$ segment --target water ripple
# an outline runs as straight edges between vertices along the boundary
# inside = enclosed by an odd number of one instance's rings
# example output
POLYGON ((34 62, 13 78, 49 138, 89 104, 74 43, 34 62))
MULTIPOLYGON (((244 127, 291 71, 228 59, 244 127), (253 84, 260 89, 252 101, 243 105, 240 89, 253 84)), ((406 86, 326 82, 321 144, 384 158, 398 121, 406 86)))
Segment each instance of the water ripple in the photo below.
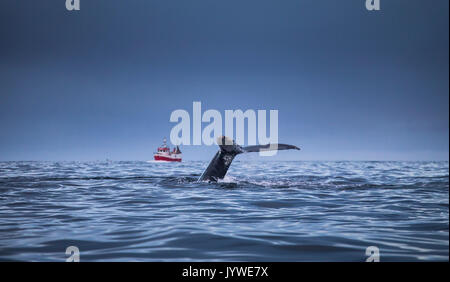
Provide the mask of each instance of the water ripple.
POLYGON ((65 261, 65 248, 72 245, 79 247, 82 261, 187 261, 191 260, 230 261, 364 261, 367 246, 379 246, 382 261, 448 260, 449 202, 449 162, 257 162, 237 159, 231 167, 227 177, 218 183, 196 182, 207 162, 159 163, 135 162, 0 162, 0 260, 65 261))

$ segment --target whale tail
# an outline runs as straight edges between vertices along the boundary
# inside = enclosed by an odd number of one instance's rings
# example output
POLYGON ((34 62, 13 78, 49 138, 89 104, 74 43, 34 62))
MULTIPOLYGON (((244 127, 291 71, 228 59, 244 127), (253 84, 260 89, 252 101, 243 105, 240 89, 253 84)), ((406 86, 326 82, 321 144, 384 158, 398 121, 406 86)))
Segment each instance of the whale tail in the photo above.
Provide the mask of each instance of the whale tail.
POLYGON ((268 151, 275 150, 287 150, 291 149, 300 150, 299 148, 293 145, 281 144, 273 144, 259 145, 243 147, 235 143, 235 141, 230 138, 223 136, 217 137, 217 143, 220 149, 213 158, 201 176, 200 175, 199 181, 212 181, 216 182, 220 179, 223 179, 236 155, 243 153, 268 151))

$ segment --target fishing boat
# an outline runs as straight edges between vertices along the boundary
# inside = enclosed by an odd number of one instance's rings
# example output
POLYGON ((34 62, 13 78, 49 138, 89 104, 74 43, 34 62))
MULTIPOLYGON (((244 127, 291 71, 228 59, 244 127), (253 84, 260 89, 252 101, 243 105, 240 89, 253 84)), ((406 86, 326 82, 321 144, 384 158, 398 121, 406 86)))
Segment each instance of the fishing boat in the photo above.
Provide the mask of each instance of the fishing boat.
POLYGON ((156 161, 177 162, 181 162, 182 160, 182 154, 178 146, 176 146, 171 152, 170 147, 167 146, 166 142, 166 138, 163 139, 163 143, 159 148, 158 146, 157 152, 154 153, 154 160, 156 161))

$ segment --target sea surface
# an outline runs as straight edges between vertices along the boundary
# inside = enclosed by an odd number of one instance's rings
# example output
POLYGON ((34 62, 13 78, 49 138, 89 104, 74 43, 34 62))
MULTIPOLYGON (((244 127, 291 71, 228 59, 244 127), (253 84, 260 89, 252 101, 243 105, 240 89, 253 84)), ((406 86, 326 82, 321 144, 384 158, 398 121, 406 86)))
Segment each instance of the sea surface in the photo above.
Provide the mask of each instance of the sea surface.
POLYGON ((208 162, 159 163, 151 162, 0 162, 0 261, 66 261, 66 247, 75 246, 80 250, 80 261, 366 261, 366 247, 373 246, 378 248, 380 261, 449 261, 449 162, 295 162, 249 161, 242 159, 234 161, 225 179, 218 183, 196 182, 208 162))

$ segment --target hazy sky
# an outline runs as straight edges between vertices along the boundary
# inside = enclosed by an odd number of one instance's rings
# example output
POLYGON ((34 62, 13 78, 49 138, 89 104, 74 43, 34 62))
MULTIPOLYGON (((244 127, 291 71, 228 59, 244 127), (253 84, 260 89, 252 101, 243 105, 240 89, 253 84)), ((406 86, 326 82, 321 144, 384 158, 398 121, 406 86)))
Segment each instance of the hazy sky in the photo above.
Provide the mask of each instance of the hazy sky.
MULTIPOLYGON (((1 0, 0 8, 0 160, 147 160, 174 125, 168 121, 174 109, 192 110, 192 101, 201 101, 204 109, 216 109, 222 112, 226 109, 279 109, 279 142, 295 144, 303 149, 299 152, 278 154, 277 159, 302 160, 448 160, 449 136, 449 0, 381 0, 381 12, 366 11, 364 0, 337 1, 333 0, 179 0, 81 0, 81 11, 66 12, 64 0, 1 0)), ((185 160, 209 159, 218 148, 205 146, 182 146, 185 160)))

